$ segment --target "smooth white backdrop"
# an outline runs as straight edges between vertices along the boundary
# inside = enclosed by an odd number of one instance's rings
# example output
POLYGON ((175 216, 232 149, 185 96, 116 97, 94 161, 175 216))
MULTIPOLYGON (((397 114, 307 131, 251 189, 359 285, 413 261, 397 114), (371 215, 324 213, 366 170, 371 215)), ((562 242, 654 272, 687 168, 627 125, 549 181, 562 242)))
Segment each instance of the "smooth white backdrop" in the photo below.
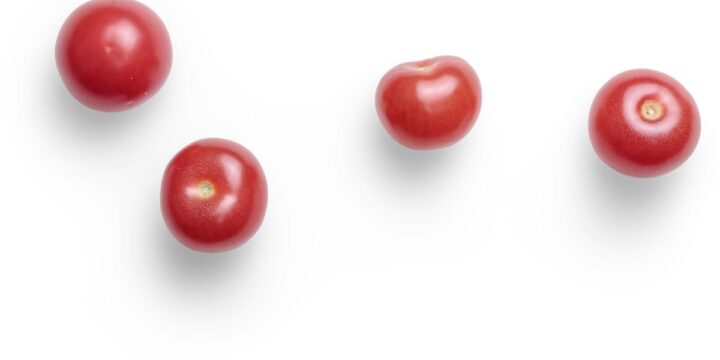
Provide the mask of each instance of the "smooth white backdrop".
POLYGON ((168 82, 154 99, 130 113, 104 114, 85 109, 65 91, 54 65, 54 41, 60 26, 80 0, 0 1, 0 193, 0 359, 715 359, 720 358, 720 221, 720 88, 717 8, 709 1, 328 1, 193 1, 145 0, 167 24, 173 41, 175 61, 168 82), (250 244, 220 256, 195 253, 179 245, 166 231, 159 209, 159 184, 166 163, 181 147, 203 137, 226 137, 249 147, 263 164, 269 181, 270 203, 263 227, 250 244), (589 106, 600 85, 619 72, 640 66, 661 70, 681 81, 695 97, 702 115, 702 136, 693 157, 679 170, 661 178, 638 180, 618 175, 598 161, 589 143, 586 127, 589 106), (443 54, 461 55, 475 67, 484 89, 483 109, 475 128, 461 143, 439 152, 414 152, 396 145, 383 130, 373 110, 376 81, 394 64, 443 54))

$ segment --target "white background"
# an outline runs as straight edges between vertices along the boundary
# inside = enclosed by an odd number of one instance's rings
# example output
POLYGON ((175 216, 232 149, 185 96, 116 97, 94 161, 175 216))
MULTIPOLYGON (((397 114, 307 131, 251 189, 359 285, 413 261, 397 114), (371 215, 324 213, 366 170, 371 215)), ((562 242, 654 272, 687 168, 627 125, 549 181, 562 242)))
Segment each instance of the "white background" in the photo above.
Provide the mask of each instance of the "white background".
POLYGON ((169 81, 154 99, 134 111, 107 115, 84 108, 65 91, 54 65, 54 40, 65 17, 82 2, 75 0, 0 1, 0 319, 0 359, 717 359, 720 355, 720 156, 719 23, 711 1, 353 1, 146 1, 165 21, 173 41, 175 59, 169 81), (203 137, 226 137, 249 147, 263 164, 269 182, 270 200, 264 225, 253 241, 234 251, 219 255, 197 254, 179 245, 166 230, 159 209, 159 185, 165 165, 180 148, 203 137), (703 118, 701 142, 690 160, 672 175, 640 181, 613 173, 594 154, 587 135, 587 111, 598 88, 614 74, 641 66, 664 71, 679 80, 695 96, 703 118), (483 107, 477 125, 461 143, 439 152, 413 152, 394 143, 382 128, 373 109, 376 82, 393 65, 443 54, 461 55, 475 67, 484 89, 483 107))

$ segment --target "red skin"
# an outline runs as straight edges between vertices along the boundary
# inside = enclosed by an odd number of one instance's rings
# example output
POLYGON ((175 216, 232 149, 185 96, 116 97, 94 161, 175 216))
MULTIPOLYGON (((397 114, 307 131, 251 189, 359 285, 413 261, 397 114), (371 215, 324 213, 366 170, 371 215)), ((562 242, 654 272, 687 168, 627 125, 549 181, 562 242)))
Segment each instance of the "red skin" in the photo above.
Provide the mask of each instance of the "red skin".
POLYGON ((450 56, 443 56, 421 61, 402 64, 390 70, 379 83, 376 94, 376 109, 383 125, 394 139, 407 147, 420 150, 426 150, 447 147, 457 142, 467 134, 475 123, 481 108, 481 88, 479 80, 475 72, 469 64, 461 58, 450 56))
POLYGON ((203 139, 189 145, 180 151, 167 166, 163 177, 161 195, 161 208, 167 226, 178 240, 189 248, 204 252, 217 252, 229 250, 241 245, 251 238, 261 225, 267 206, 267 186, 264 173, 258 161, 247 149, 236 143, 222 139, 203 139))
POLYGON ((56 44, 56 62, 63 81, 71 94, 82 103, 89 107, 100 111, 113 112, 128 110, 141 104, 154 95, 161 87, 169 75, 172 61, 172 50, 169 35, 161 19, 150 9, 141 3, 131 0, 92 0, 77 8, 68 18, 61 29, 56 44))
POLYGON ((619 172, 633 177, 654 177, 670 172, 686 161, 697 145, 701 128, 699 112, 693 98, 681 84, 669 76, 656 71, 640 69, 621 73, 607 82, 597 94, 590 111, 589 132, 594 149, 602 160, 608 165, 619 172), (659 105, 649 113, 642 112, 652 103, 659 105))

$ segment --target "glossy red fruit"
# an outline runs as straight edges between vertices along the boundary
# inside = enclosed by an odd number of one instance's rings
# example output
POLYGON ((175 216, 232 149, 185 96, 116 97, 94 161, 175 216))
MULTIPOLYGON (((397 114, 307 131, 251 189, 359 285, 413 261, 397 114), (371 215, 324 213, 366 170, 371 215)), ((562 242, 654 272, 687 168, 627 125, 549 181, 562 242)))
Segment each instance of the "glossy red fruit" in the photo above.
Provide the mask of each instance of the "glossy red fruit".
POLYGON ((258 161, 246 148, 229 140, 219 139, 204 139, 193 143, 183 149, 174 157, 166 168, 162 182, 161 199, 162 212, 167 226, 180 242, 192 249, 205 252, 216 252, 229 250, 243 244, 259 229, 265 214, 267 203, 267 186, 264 173, 258 161))
POLYGON ((97 110, 111 112, 127 110, 139 105, 154 95, 161 87, 167 78, 171 67, 172 59, 171 41, 162 20, 150 9, 141 3, 131 0, 92 0, 77 8, 68 18, 60 30, 56 45, 56 63, 66 87, 73 96, 87 106, 97 110))
POLYGON ((479 80, 475 72, 467 62, 460 58, 452 56, 442 56, 421 61, 402 64, 390 70, 380 81, 376 94, 376 108, 383 125, 395 140, 410 148, 423 150, 441 148, 456 143, 468 133, 474 124, 481 108, 481 88, 479 80))
POLYGON ((589 132, 593 147, 601 159, 612 168, 624 174, 637 177, 654 177, 670 172, 686 161, 697 145, 701 128, 699 112, 693 98, 681 84, 666 74, 650 70, 639 69, 621 73, 607 82, 598 93, 592 105, 589 122, 589 132))

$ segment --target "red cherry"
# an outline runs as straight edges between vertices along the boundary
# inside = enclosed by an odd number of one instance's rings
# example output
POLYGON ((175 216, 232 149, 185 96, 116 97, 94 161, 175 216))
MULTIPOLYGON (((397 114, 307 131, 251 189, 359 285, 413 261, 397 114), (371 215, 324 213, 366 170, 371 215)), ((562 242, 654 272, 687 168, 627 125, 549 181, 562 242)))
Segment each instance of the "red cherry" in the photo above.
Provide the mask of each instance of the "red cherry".
POLYGON ((166 224, 178 240, 189 248, 199 251, 208 252, 226 251, 241 245, 251 238, 261 225, 267 206, 267 184, 262 168, 252 153, 240 145, 224 139, 204 139, 193 143, 183 149, 174 157, 166 168, 162 182, 161 199, 161 207, 166 224))
POLYGON ((395 140, 410 148, 426 150, 445 147, 454 144, 465 136, 473 126, 481 108, 481 89, 479 80, 475 72, 469 64, 461 58, 450 56, 442 56, 421 61, 402 64, 390 70, 380 81, 376 94, 376 108, 383 125, 395 140))
POLYGON ((66 87, 73 96, 88 107, 98 110, 111 112, 127 110, 139 105, 154 95, 167 79, 172 64, 172 52, 170 39, 167 30, 159 17, 150 9, 141 3, 131 0, 92 0, 77 8, 68 18, 60 30, 56 45, 56 63, 66 87))
POLYGON ((609 80, 597 94, 591 108, 589 126, 590 137, 594 148, 601 159, 612 168, 624 174, 637 177, 654 177, 670 172, 686 161, 697 145, 701 128, 699 112, 693 98, 681 84, 669 76, 656 71, 639 69, 622 73, 609 80))

